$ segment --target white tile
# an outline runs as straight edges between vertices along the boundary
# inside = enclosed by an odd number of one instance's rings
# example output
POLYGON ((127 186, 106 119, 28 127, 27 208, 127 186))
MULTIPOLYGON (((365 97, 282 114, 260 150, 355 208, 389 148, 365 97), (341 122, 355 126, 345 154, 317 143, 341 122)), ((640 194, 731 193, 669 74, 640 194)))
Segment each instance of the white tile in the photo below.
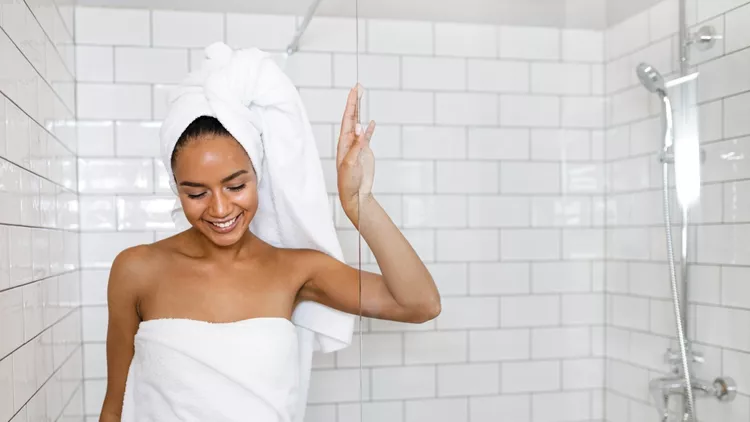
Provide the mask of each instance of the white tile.
POLYGON ((750 182, 746 181, 740 181, 738 182, 732 182, 723 184, 723 221, 730 223, 746 222, 750 221, 750 182))
POLYGON ((531 205, 531 218, 532 226, 540 227, 567 226, 585 226, 590 224, 592 220, 592 206, 590 198, 569 196, 567 197, 533 197, 531 205))
POLYGON ((649 330, 649 300, 644 298, 621 296, 612 296, 611 308, 612 318, 612 322, 614 326, 645 330, 649 330))
POLYGON ((10 285, 15 286, 27 283, 32 281, 32 244, 31 229, 26 227, 10 226, 10 242, 13 246, 10 250, 10 285))
POLYGON ((83 344, 85 362, 84 363, 84 375, 88 378, 103 378, 107 376, 106 359, 106 344, 83 344))
POLYGON ((645 401, 648 399, 648 392, 643 389, 641 385, 648 384, 649 379, 649 375, 648 371, 630 364, 612 360, 607 362, 608 370, 607 378, 608 388, 618 391, 622 394, 645 401))
POLYGON ((705 303, 718 305, 721 304, 721 296, 722 296, 720 279, 721 275, 721 268, 717 266, 699 265, 693 265, 689 266, 689 274, 688 278, 689 284, 688 291, 689 297, 689 301, 693 303, 705 303))
POLYGON ((552 260, 561 258, 561 249, 560 234, 558 230, 538 229, 511 229, 507 230, 503 230, 500 236, 501 241, 500 250, 502 260, 552 260))
POLYGON ((531 132, 531 156, 533 159, 546 160, 583 160, 591 158, 591 132, 584 130, 546 129, 533 129, 531 132))
POLYGON ((34 228, 36 229, 32 229, 32 268, 33 278, 36 280, 50 276, 50 245, 49 230, 34 228))
POLYGON ((106 341, 108 321, 108 311, 106 306, 98 306, 96 307, 82 307, 82 320, 83 318, 82 334, 84 342, 102 342, 106 341))
POLYGON ((324 403, 347 402, 358 401, 363 398, 367 399, 370 393, 369 388, 370 382, 369 377, 369 373, 364 373, 365 379, 360 383, 359 369, 338 369, 336 370, 320 370, 312 372, 308 401, 313 404, 324 403), (362 393, 360 393, 360 385, 364 386, 362 393))
MULTIPOLYGON (((435 253, 436 243, 434 230, 430 229, 403 229, 402 232, 417 254, 424 262, 431 262, 436 260, 435 253)), ((377 263, 373 258, 370 263, 377 263)))
POLYGON ((651 163, 650 157, 638 157, 614 162, 612 166, 611 181, 611 189, 616 192, 623 191, 629 191, 640 190, 648 188, 650 183, 649 178, 649 166, 651 163))
POLYGON ((553 328, 533 329, 531 334, 532 350, 532 359, 571 358, 584 357, 590 355, 590 331, 588 327, 566 327, 564 328, 553 328))
MULTIPOLYGON (((750 309, 750 297, 747 293, 750 288, 747 277, 750 273, 750 269, 743 267, 723 267, 721 273, 722 304, 729 306, 750 309)), ((715 283, 719 280, 714 280, 713 283, 715 283)))
POLYGON ((725 47, 727 53, 744 48, 750 44, 750 32, 748 29, 746 24, 750 18, 750 6, 746 5, 726 14, 725 18, 726 26, 724 34, 725 34, 725 47))
POLYGON ((531 422, 531 413, 530 396, 526 395, 506 395, 502 396, 480 397, 470 397, 470 420, 473 422, 496 422, 498 415, 502 415, 510 420, 517 422, 531 422))
POLYGON ((455 127, 408 126, 405 126, 402 131, 403 143, 403 157, 417 159, 452 159, 465 158, 467 149, 466 132, 465 128, 455 127))
POLYGON ((679 21, 674 19, 675 16, 679 16, 678 4, 679 4, 678 0, 666 0, 658 3, 649 10, 650 31, 650 37, 652 41, 661 39, 667 36, 672 35, 678 32, 678 25, 679 21))
POLYGON ((144 197, 138 196, 122 196, 117 198, 117 230, 120 231, 174 230, 176 228, 172 216, 176 200, 173 196, 148 196, 144 197))
POLYGON ((131 233, 84 233, 80 235, 81 247, 82 266, 89 268, 109 268, 116 255, 123 250, 129 247, 144 244, 149 244, 153 242, 153 237, 151 233, 142 233, 135 232, 131 233))
POLYGON ((146 119, 150 118, 156 120, 165 119, 167 115, 169 103, 169 98, 173 91, 178 85, 161 84, 153 85, 153 89, 151 94, 152 102, 151 106, 152 110, 151 116, 144 118, 146 119))
POLYGON ((75 26, 75 35, 76 43, 83 44, 110 45, 138 45, 149 46, 151 34, 150 27, 150 16, 149 10, 81 7, 76 7, 75 26))
POLYGON ((111 121, 79 121, 75 123, 78 142, 78 147, 77 151, 78 155, 83 157, 90 156, 110 156, 114 155, 114 136, 113 125, 111 121))
POLYGON ((590 263, 586 262, 542 262, 532 264, 531 268, 533 293, 558 293, 587 292, 591 290, 592 286, 592 267, 590 263))
MULTIPOLYGON (((347 404, 338 404, 338 418, 343 421, 360 422, 376 422, 383 421, 404 422, 404 403, 400 401, 388 401, 384 402, 371 402, 347 404)), ((325 418, 315 419, 320 422, 330 422, 335 420, 335 414, 331 414, 325 418)), ((307 422, 316 422, 314 421, 306 421, 307 422)))
POLYGON ((462 91, 466 89, 466 63, 465 59, 451 58, 411 57, 406 56, 401 59, 402 73, 402 84, 404 89, 427 90, 457 90, 462 91))
POLYGON ((107 291, 109 272, 108 270, 92 270, 86 269, 81 272, 81 299, 83 305, 107 305, 107 291))
POLYGON ((161 159, 157 159, 153 161, 155 177, 154 184, 154 189, 155 193, 173 193, 170 185, 170 181, 172 178, 172 176, 168 174, 161 159))
POLYGON ((0 340, 0 356, 5 356, 18 347, 24 342, 24 334, 23 321, 24 315, 22 289, 17 288, 0 293, 0 315, 2 315, 2 319, 0 319, 0 328, 3 332, 3 336, 0 340))
POLYGON ((529 129, 479 128, 469 128, 469 136, 468 155, 470 159, 503 160, 527 159, 529 156, 529 129))
POLYGON ((470 294, 477 295, 529 294, 530 290, 530 274, 529 264, 523 263, 473 263, 469 265, 470 294))
POLYGON ((0 291, 10 287, 10 265, 11 267, 10 254, 11 245, 10 238, 10 227, 4 226, 0 226, 0 291))
POLYGON ((457 229, 445 229, 437 231, 437 260, 441 262, 461 262, 494 261, 498 259, 499 255, 498 231, 494 230, 468 229, 461 230, 457 229))
POLYGON ((750 72, 750 50, 746 49, 738 52, 732 53, 718 59, 699 66, 698 70, 701 74, 701 79, 698 85, 698 100, 702 102, 743 92, 750 90, 750 80, 747 76, 750 72))
POLYGON ((524 360, 530 358, 530 332, 526 329, 504 329, 500 330, 476 330, 470 331, 469 336, 470 353, 469 357, 471 361, 475 362, 488 361, 499 361, 524 360))
POLYGON ((467 359, 468 341, 466 332, 424 332, 420 333, 404 333, 404 349, 405 365, 411 365, 432 364, 458 362, 465 362, 467 359))
POLYGON ((492 162, 450 161, 437 161, 437 176, 436 184, 437 192, 442 193, 455 193, 460 194, 483 193, 496 193, 498 190, 498 167, 496 163, 492 162))
POLYGON ((330 405, 310 405, 306 407, 304 422, 328 422, 336 419, 336 405, 332 404, 330 405))
POLYGON ((525 197, 491 196, 470 196, 468 205, 469 211, 469 226, 477 228, 504 227, 528 227, 530 224, 530 203, 529 198, 525 197))
POLYGON ((114 77, 114 65, 113 48, 106 46, 76 46, 76 80, 84 82, 112 82, 114 77))
MULTIPOLYGON (((328 87, 332 86, 333 80, 332 59, 330 54, 298 52, 287 58, 285 72, 297 87, 328 87)), ((351 88, 352 85, 347 88, 351 88)))
POLYGON ((114 191, 121 193, 144 193, 153 191, 153 174, 152 159, 80 159, 79 164, 79 189, 81 193, 110 193, 114 191))
MULTIPOLYGON (((340 124, 348 93, 348 90, 340 89, 331 89, 301 88, 299 92, 308 113, 309 120, 313 123, 329 123, 340 124)), ((386 123, 383 118, 378 118, 377 123, 386 123)), ((372 92, 366 92, 365 97, 375 94, 372 92)), ((372 114, 370 118, 375 118, 372 114)))
POLYGON ((239 14, 235 13, 226 13, 226 19, 227 43, 234 48, 248 48, 253 47, 265 50, 285 50, 294 36, 296 25, 294 16, 286 15, 239 14))
POLYGON ((133 47, 116 47, 115 52, 115 82, 149 83, 178 83, 186 77, 188 72, 188 51, 183 49, 159 48, 133 47))
POLYGON ((602 63, 604 60, 604 39, 602 31, 582 29, 564 29, 562 32, 562 57, 563 61, 602 63))
POLYGON ((432 276, 442 297, 454 295, 462 296, 467 294, 468 288, 467 272, 466 265, 458 263, 454 264, 450 263, 432 263, 427 265, 428 270, 432 276))
POLYGON ((723 127, 724 123, 723 118, 723 100, 718 100, 712 102, 701 104, 698 109, 699 121, 699 139, 701 143, 717 140, 723 138, 723 127))
POLYGON ((359 367, 360 363, 366 367, 400 365, 402 362, 403 350, 404 348, 401 335, 396 333, 364 333, 362 336, 362 352, 360 361, 360 339, 358 334, 353 335, 351 346, 336 352, 336 363, 338 368, 355 367, 359 367))
MULTIPOLYGON (((419 92, 385 91, 369 91, 370 118, 379 123, 410 124, 432 124, 434 121, 434 95, 431 93, 419 92)), ((339 121, 340 119, 340 112, 336 114, 339 121)), ((343 111, 343 106, 344 102, 341 102, 343 111)))
POLYGON ((563 362, 563 389, 579 389, 602 388, 604 385, 604 361, 601 359, 579 359, 575 360, 567 360, 563 362))
POLYGON ((750 137, 746 137, 709 144, 704 146, 706 158, 702 168, 701 180, 706 182, 723 181, 738 179, 745 179, 750 177, 750 166, 747 165, 746 161, 750 152, 750 137))
POLYGON ((727 12, 746 3, 745 0, 697 0, 697 21, 702 21, 713 16, 727 12))
POLYGON ((0 395, 0 419, 5 420, 9 420, 14 413, 13 396, 12 392, 14 387, 12 358, 7 358, 0 361, 0 390, 8 393, 0 395))
POLYGON ((500 95, 500 123, 502 126, 547 127, 558 127, 560 123, 560 101, 559 97, 544 96, 500 95))
POLYGON ((590 402, 591 398, 589 392, 565 392, 561 393, 550 393, 534 395, 532 401, 533 422, 555 422, 566 421, 587 420, 590 418, 591 406, 590 402))
POLYGON ((472 91, 514 93, 524 93, 529 92, 530 88, 529 64, 521 61, 505 60, 468 59, 468 89, 472 91))
POLYGON ((498 30, 499 43, 498 48, 500 58, 538 59, 549 60, 556 60, 560 58, 560 30, 554 28, 532 27, 523 27, 501 26, 498 30), (523 39, 523 43, 518 41, 523 39))
POLYGON ((563 237, 562 258, 568 260, 577 260, 604 259, 604 243, 605 239, 603 229, 565 229, 563 232, 563 237))
MULTIPOLYGON (((373 23, 369 22, 365 25, 360 23, 359 28, 359 49, 357 49, 357 25, 354 19, 337 17, 318 16, 311 20, 308 27, 300 41, 300 47, 301 51, 348 52, 365 51, 366 42, 368 38, 372 36, 372 33, 367 33, 366 28, 371 27, 373 23)), ((286 43, 291 41, 292 37, 288 37, 286 43)), ((285 28, 287 24, 283 23, 281 27, 285 28)), ((274 28, 269 31, 273 33, 276 29, 274 28)), ((297 24, 302 24, 300 19, 297 24)))
MULTIPOLYGON (((438 368, 437 381, 438 379, 438 396, 442 397, 455 396, 465 396, 499 394, 500 374, 498 363, 470 363, 468 364, 458 364, 440 365, 438 368)), ((468 406, 464 404, 464 412, 468 406)))
MULTIPOLYGON (((402 146, 401 127, 396 125, 378 125, 371 140, 371 147, 375 156, 379 159, 388 158, 402 158, 402 146)), ((340 133, 340 129, 336 128, 336 133, 340 133)))
POLYGON ((467 208, 465 196, 457 195, 421 196, 404 196, 403 201, 404 219, 403 224, 405 228, 436 228, 465 227, 467 220, 467 208))
POLYGON ((437 22, 435 25, 435 53, 439 55, 469 57, 495 57, 497 52, 497 47, 496 43, 497 39, 496 30, 495 26, 485 25, 454 23, 449 23, 437 22))
POLYGON ((502 162, 500 170, 500 180, 501 186, 500 191, 505 194, 522 193, 558 193, 560 190, 560 165, 556 163, 526 163, 502 162), (532 179, 527 176, 531 174, 536 175, 532 179))
POLYGON ((503 363, 501 369, 501 392, 506 393, 534 392, 553 391, 558 390, 561 384, 560 373, 560 363, 557 361, 541 361, 533 362, 503 363))
POLYGON ((436 123, 446 125, 477 125, 492 126, 498 124, 498 101, 497 96, 493 94, 473 93, 435 93, 435 101, 436 123))
POLYGON ((606 58, 611 59, 620 57, 627 53, 631 52, 648 44, 649 40, 649 20, 648 11, 644 11, 625 20, 608 29, 605 34, 605 42, 606 58))
POLYGON ((406 21, 384 20, 370 20, 367 24, 367 36, 368 46, 367 51, 373 53, 405 54, 426 55, 431 55, 434 49, 433 40, 433 24, 426 22, 406 21))
POLYGON ((413 366, 411 367, 377 368, 372 369, 372 396, 373 400, 404 399, 434 397, 436 393, 436 387, 435 370, 433 366, 413 366))
POLYGON ((613 124, 619 124, 632 122, 644 119, 649 116, 649 103, 652 99, 651 94, 640 86, 638 86, 613 95, 609 101, 609 106, 611 110, 611 117, 609 121, 613 124))
POLYGON ((330 158, 334 157, 334 146, 338 141, 338 137, 339 133, 334 133, 331 124, 316 124, 315 125, 311 125, 319 156, 322 158, 330 158))
POLYGON ((631 59, 628 55, 616 60, 605 63, 605 92, 609 94, 621 91, 631 85, 631 82, 633 69, 631 65, 631 59))
POLYGON ((744 113, 750 106, 750 93, 747 93, 724 99, 724 137, 728 138, 744 136, 750 134, 750 124, 745 117, 744 113))
POLYGON ((420 422, 424 421, 445 422, 468 422, 468 403, 466 398, 455 398, 453 399, 438 399, 409 401, 405 403, 405 408, 406 422, 420 422))
POLYGON ((526 296, 502 297, 500 307, 501 314, 500 321, 502 327, 523 327, 546 326, 557 325, 560 320, 560 300, 558 296, 536 295, 538 296, 526 296))
POLYGON ((115 146, 117 156, 122 157, 154 157, 161 158, 161 145, 159 135, 161 124, 160 122, 144 121, 135 122, 129 121, 118 121, 115 125, 115 137, 116 141, 115 146))
POLYGON ((151 119, 151 88, 146 85, 120 85, 79 83, 77 89, 78 118, 87 119, 151 119))
POLYGON ((562 126, 573 128, 603 128, 605 117, 604 113, 605 109, 605 102, 603 97, 567 97, 562 99, 562 126))
POLYGON ((669 280, 669 271, 668 266, 664 263, 647 263, 631 262, 629 270, 630 284, 630 290, 633 295, 644 296, 665 299, 671 298, 671 290, 667 282, 662 283, 656 282, 659 280, 669 280))
POLYGON ((375 179, 373 189, 374 193, 433 193, 435 184, 434 177, 434 166, 432 162, 421 161, 393 160, 381 160, 378 164, 378 174, 375 179))
POLYGON ((32 342, 26 344, 15 352, 12 356, 14 387, 13 392, 14 408, 19 409, 26 404, 27 400, 33 396, 38 386, 36 384, 36 369, 34 359, 36 343, 32 342))
POLYGON ((400 89, 401 77, 400 59, 398 56, 378 55, 365 54, 361 53, 359 56, 348 54, 335 54, 333 72, 335 86, 350 88, 356 84, 358 76, 360 84, 369 89, 385 88, 386 89, 400 89))
POLYGON ((535 93, 548 94, 575 95, 583 95, 590 94, 591 90, 591 67, 587 64, 559 63, 546 63, 540 62, 531 64, 531 91, 535 93))
POLYGON ((215 42, 224 41, 224 16, 219 13, 211 13, 187 11, 159 10, 152 11, 153 45, 168 47, 206 47, 215 42))
POLYGON ((722 264, 743 265, 750 265, 750 226, 743 224, 725 224, 723 225, 714 225, 697 227, 697 237, 700 241, 697 253, 699 262, 704 263, 722 264))
POLYGON ((437 319, 437 326, 439 330, 450 329, 489 328, 496 328, 498 325, 498 308, 499 304, 497 298, 491 297, 447 297, 442 299, 442 310, 437 319))

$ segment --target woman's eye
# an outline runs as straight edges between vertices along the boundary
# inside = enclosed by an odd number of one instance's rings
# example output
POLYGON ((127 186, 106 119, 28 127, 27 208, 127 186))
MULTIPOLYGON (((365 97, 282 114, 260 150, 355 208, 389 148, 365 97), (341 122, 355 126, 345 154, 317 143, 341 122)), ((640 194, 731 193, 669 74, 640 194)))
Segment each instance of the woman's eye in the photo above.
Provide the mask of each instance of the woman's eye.
POLYGON ((188 197, 192 199, 198 199, 204 196, 205 194, 205 192, 198 194, 187 194, 188 197))
POLYGON ((235 192, 240 191, 245 188, 246 184, 242 184, 237 186, 232 187, 228 187, 229 190, 235 192))

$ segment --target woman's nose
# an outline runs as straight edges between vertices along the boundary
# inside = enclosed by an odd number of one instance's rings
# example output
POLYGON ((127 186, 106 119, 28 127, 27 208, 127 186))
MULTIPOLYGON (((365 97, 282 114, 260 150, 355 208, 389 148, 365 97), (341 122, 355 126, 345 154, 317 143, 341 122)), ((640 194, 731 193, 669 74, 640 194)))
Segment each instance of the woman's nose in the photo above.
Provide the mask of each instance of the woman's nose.
POLYGON ((230 206, 228 198, 221 192, 214 195, 211 205, 211 214, 216 217, 220 218, 226 216, 229 211, 230 206))

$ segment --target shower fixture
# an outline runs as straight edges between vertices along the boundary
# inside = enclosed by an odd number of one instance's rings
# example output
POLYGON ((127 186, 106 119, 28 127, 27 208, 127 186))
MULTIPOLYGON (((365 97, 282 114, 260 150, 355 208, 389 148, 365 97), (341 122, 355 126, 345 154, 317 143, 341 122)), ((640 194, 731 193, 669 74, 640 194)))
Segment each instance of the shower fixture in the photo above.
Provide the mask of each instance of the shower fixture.
MULTIPOLYGON (((701 152, 697 140, 682 139, 681 155, 675 156, 675 139, 674 112, 666 86, 675 86, 694 79, 696 75, 684 76, 678 80, 667 82, 657 69, 646 63, 641 63, 636 68, 636 73, 643 86, 650 92, 658 95, 662 102, 663 143, 659 158, 662 165, 662 192, 664 221, 670 282, 679 351, 668 350, 664 360, 670 365, 673 376, 651 380, 649 387, 663 422, 669 421, 669 408, 668 403, 670 396, 678 395, 683 397, 682 421, 687 422, 695 422, 694 396, 696 392, 701 397, 714 397, 721 401, 732 401, 736 394, 736 385, 733 379, 726 377, 717 378, 712 382, 697 379, 692 376, 692 363, 703 363, 703 357, 692 349, 687 335, 688 241, 688 210, 694 199, 684 200, 687 195, 680 190, 687 191, 685 182, 676 179, 677 193, 682 213, 681 232, 682 236, 680 268, 680 276, 678 280, 675 262, 671 217, 672 213, 670 197, 670 165, 675 165, 675 175, 685 177, 691 175, 685 173, 685 165, 679 160, 688 160, 692 158, 688 150, 695 149, 695 165, 689 171, 699 173, 701 152)), ((683 121, 688 113, 686 103, 683 101, 683 121)), ((699 180, 690 181, 699 184, 699 180)))

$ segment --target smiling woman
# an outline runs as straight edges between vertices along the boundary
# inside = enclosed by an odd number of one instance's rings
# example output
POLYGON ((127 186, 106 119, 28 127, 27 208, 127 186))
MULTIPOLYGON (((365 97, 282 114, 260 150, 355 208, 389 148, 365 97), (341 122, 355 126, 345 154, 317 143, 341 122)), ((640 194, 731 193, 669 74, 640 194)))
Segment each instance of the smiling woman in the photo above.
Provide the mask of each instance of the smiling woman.
POLYGON ((373 196, 374 160, 369 144, 375 128, 373 121, 364 131, 357 122, 359 85, 349 92, 341 124, 336 160, 340 206, 368 243, 383 273, 360 272, 344 263, 332 222, 315 142, 296 89, 268 56, 255 49, 235 52, 222 43, 207 48, 206 82, 200 85, 201 95, 191 85, 173 102, 162 129, 162 152, 189 227, 185 231, 155 243, 128 248, 117 256, 111 268, 108 293, 107 390, 101 414, 101 422, 157 420, 245 421, 250 414, 257 422, 299 422, 303 421, 313 348, 327 353, 342 349, 351 343, 353 314, 393 321, 420 323, 436 318, 441 309, 437 288, 425 265, 373 196), (232 96, 245 87, 226 86, 225 68, 233 74, 253 75, 264 81, 249 99, 232 96))

